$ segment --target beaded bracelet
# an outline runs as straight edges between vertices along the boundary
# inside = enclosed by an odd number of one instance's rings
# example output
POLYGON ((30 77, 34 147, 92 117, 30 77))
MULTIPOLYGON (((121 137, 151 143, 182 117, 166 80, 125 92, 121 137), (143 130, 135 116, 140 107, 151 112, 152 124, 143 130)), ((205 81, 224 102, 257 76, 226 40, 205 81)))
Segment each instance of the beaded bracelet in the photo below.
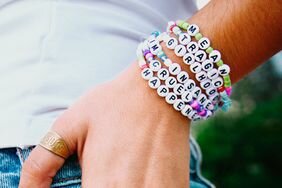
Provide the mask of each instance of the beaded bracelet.
MULTIPOLYGON (((219 51, 215 50, 210 46, 210 42, 208 38, 202 36, 202 35, 199 31, 199 27, 195 24, 189 24, 183 21, 178 21, 176 22, 168 22, 167 32, 173 33, 177 36, 180 44, 179 45, 177 40, 170 37, 169 41, 166 44, 169 49, 174 49, 175 54, 183 58, 184 63, 189 65, 192 72, 196 74, 196 78, 200 83, 203 89, 206 89, 206 94, 213 94, 216 92, 213 88, 209 88, 211 84, 207 77, 211 80, 213 84, 217 89, 220 95, 220 100, 219 104, 222 110, 227 111, 231 105, 231 101, 229 97, 232 91, 230 76, 229 75, 230 69, 228 65, 225 65, 221 59, 221 55, 219 51), (213 63, 216 63, 218 67, 218 70, 213 68, 213 63), (195 37, 198 42, 192 41, 191 37, 195 37), (185 33, 180 29, 187 30, 187 33, 185 33), (208 53, 209 55, 209 59, 206 59, 208 53), (186 54, 186 47, 188 52, 186 54), (223 78, 219 77, 220 74, 223 78), (224 80, 224 86, 222 85, 224 80), (206 53, 203 51, 205 49, 206 53), (201 62, 202 64, 198 63, 201 62)), ((217 97, 214 95, 214 99, 217 97)), ((214 101, 215 105, 216 101, 214 101)))
MULTIPOLYGON (((180 65, 171 62, 164 53, 161 49, 160 45, 156 41, 151 35, 151 41, 149 38, 149 45, 152 47, 149 49, 152 49, 151 53, 150 53, 148 48, 143 49, 144 54, 143 52, 144 57, 151 63, 148 65, 153 65, 155 64, 157 68, 158 66, 158 71, 160 71, 160 67, 159 63, 152 58, 153 54, 157 54, 158 57, 163 61, 165 65, 169 67, 170 73, 174 75, 177 75, 177 79, 180 83, 184 83, 183 76, 187 81, 188 75, 185 71, 181 71, 180 65)), ((188 103, 192 106, 186 105, 184 108, 184 110, 182 110, 182 114, 185 115, 185 112, 189 111, 191 107, 195 110, 197 110, 198 114, 203 118, 206 118, 213 114, 212 113, 212 112, 208 110, 203 110, 203 107, 198 104, 196 100, 195 100, 188 103)), ((167 91, 167 86, 169 87, 169 85, 166 86, 160 86, 160 82, 156 77, 151 80, 154 84, 150 87, 154 88, 158 87, 158 91, 167 91)), ((178 92, 181 89, 183 89, 183 85, 181 84, 177 84, 174 88, 174 92, 178 95, 182 94, 178 92)), ((189 91, 185 91, 181 96, 182 100, 185 102, 190 102, 184 99, 191 95, 189 91), (182 97, 185 96, 184 98, 182 97)), ((144 60, 142 60, 141 51, 140 53, 139 51, 138 57, 140 57, 141 56, 141 58, 139 62, 143 62, 142 63, 138 65, 142 68, 147 67, 144 60)), ((183 103, 180 99, 176 99, 176 102, 173 104, 175 109, 178 110, 179 105, 183 103)), ((176 78, 172 77, 168 77, 170 78, 162 78, 162 80, 167 79, 164 81, 169 82, 176 78)), ((191 79, 188 86, 192 86, 190 85, 196 83, 192 80, 191 79)), ((155 32, 152 34, 155 34, 157 38, 159 36, 159 32, 155 32)), ((141 71, 144 73, 149 73, 148 69, 141 71)), ((173 102, 174 101, 169 101, 167 97, 166 98, 166 99, 169 104, 173 102)), ((165 72, 165 69, 161 69, 161 73, 165 72)), ((171 97, 175 98, 173 94, 172 93, 170 97, 171 97)), ((209 105, 210 106, 212 106, 211 101, 209 105)), ((159 73, 158 77, 160 77, 160 72, 157 73, 159 73)), ((159 93, 157 93, 161 96, 163 95, 159 93)), ((194 118, 194 120, 196 119, 200 119, 198 118, 194 118)), ((167 75, 167 73, 164 74, 167 75)), ((193 120, 193 115, 192 118, 193 120)))

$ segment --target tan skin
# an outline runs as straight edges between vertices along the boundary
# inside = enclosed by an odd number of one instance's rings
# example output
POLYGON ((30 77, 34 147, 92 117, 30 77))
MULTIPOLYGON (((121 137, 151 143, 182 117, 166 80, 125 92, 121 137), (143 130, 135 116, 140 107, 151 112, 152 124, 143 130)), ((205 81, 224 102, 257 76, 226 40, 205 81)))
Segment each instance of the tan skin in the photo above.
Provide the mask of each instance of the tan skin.
MULTIPOLYGON (((65 139, 72 153, 77 154, 82 170, 82 187, 185 187, 189 187, 189 147, 188 140, 190 132, 190 122, 157 96, 156 92, 151 90, 140 76, 140 70, 135 62, 115 79, 89 91, 80 98, 58 118, 52 128, 65 139)), ((242 1, 234 0, 212 0, 209 4, 192 17, 188 21, 199 25, 203 34, 209 37, 214 48, 222 52, 224 62, 230 65, 232 71, 231 76, 233 83, 240 79, 282 48, 282 25, 281 21, 282 13, 280 1, 276 0, 267 1, 263 0, 246 0, 242 1)), ((20 183, 21 188, 37 187, 42 188, 49 187, 57 171, 64 164, 64 159, 53 154, 38 145, 32 152, 23 166, 20 183)), ((175 57, 172 51, 165 49, 169 57, 180 64, 185 69, 180 59, 175 57)))

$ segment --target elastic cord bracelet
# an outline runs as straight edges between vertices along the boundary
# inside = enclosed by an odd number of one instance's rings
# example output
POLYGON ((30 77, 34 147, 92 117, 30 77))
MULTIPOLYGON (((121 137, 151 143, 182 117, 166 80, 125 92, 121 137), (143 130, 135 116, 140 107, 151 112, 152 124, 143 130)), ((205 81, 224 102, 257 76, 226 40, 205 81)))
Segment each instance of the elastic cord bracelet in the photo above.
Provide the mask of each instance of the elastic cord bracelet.
MULTIPOLYGON (((199 31, 199 27, 195 24, 190 24, 181 20, 176 22, 169 22, 168 24, 167 31, 174 34, 178 37, 178 41, 172 37, 170 37, 166 44, 169 49, 174 49, 175 54, 180 57, 183 57, 184 64, 190 65, 190 70, 196 74, 196 79, 201 83, 201 87, 206 90, 207 94, 215 93, 213 88, 209 88, 210 86, 210 79, 220 95, 220 100, 219 105, 223 111, 227 111, 231 105, 231 101, 229 97, 232 91, 230 76, 229 75, 230 69, 228 65, 225 65, 221 59, 221 55, 219 51, 213 49, 210 45, 210 40, 202 35, 199 31), (217 64, 218 69, 213 68, 213 63, 217 64), (191 41, 193 36, 197 41, 191 41), (187 33, 182 31, 181 29, 186 30, 187 33), (223 79, 220 77, 222 75, 223 79)), ((216 99, 216 95, 212 97, 216 99)), ((213 101, 215 105, 217 102, 213 101)))
MULTIPOLYGON (((196 120, 202 118, 206 118, 212 115, 212 112, 203 108, 203 106, 199 104, 197 100, 191 100, 192 96, 191 92, 187 90, 185 92, 183 86, 189 84, 188 87, 190 87, 194 84, 195 87, 195 82, 187 77, 190 76, 185 71, 181 71, 180 65, 171 62, 171 61, 165 54, 162 50, 160 45, 156 38, 157 37, 159 38, 160 32, 153 32, 152 36, 150 36, 148 40, 149 42, 149 47, 143 45, 143 56, 141 56, 140 48, 138 55, 139 63, 142 62, 139 66, 143 69, 142 74, 144 79, 148 79, 147 75, 151 75, 153 71, 158 71, 158 77, 165 81, 167 83, 176 81, 175 77, 169 76, 161 78, 161 74, 165 73, 165 75, 171 74, 177 77, 178 82, 175 87, 168 84, 160 86, 159 81, 155 76, 152 80, 153 86, 149 86, 151 87, 157 89, 160 96, 164 97, 165 94, 159 93, 162 91, 167 91, 168 87, 173 88, 174 93, 169 93, 165 96, 168 103, 173 105, 176 110, 181 110, 182 114, 187 116, 191 119, 196 120), (160 69, 159 62, 153 58, 153 53, 157 55, 169 69, 169 71, 163 68, 160 69), (181 96, 181 99, 175 99, 175 103, 174 103, 168 99, 174 99, 176 95, 181 96), (153 70, 144 69, 148 67, 145 63, 144 57, 149 62, 149 67, 153 70), (189 102, 189 106, 188 103, 182 110, 180 107, 183 102, 189 102), (191 112, 191 106, 195 110, 200 117, 196 116, 196 114, 191 112), (186 81, 182 79, 186 77, 186 81), (144 73, 146 74, 145 77, 147 78, 144 78, 144 73), (152 68, 150 65, 153 65, 152 68), (185 83, 183 82, 188 81, 185 83)), ((210 101, 207 106, 213 106, 210 101)), ((200 97, 205 97, 202 93, 200 97)))

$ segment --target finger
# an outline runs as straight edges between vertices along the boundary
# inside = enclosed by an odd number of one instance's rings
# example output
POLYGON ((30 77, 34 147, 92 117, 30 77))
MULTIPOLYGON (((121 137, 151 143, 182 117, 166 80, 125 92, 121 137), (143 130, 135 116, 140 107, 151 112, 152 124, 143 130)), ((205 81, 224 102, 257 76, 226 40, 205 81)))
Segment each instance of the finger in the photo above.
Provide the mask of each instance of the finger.
MULTIPOLYGON (((50 187, 53 178, 56 174, 57 171, 61 168, 64 163, 65 159, 42 147, 43 146, 37 145, 33 150, 23 165, 21 175, 19 188, 23 188, 36 187, 41 188, 50 187)), ((66 143, 69 149, 70 154, 74 153, 76 149, 77 137, 78 133, 74 129, 79 126, 79 120, 72 115, 71 111, 68 111, 58 118, 52 127, 51 130, 57 133, 66 143)))

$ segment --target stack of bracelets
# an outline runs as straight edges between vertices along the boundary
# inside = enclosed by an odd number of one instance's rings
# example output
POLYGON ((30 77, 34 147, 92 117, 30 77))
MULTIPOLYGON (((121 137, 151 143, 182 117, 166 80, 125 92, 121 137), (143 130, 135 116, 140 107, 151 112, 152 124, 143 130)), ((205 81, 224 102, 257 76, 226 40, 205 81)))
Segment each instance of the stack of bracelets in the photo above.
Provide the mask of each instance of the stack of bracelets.
POLYGON ((153 32, 145 41, 139 44, 137 51, 138 62, 142 71, 141 76, 148 81, 149 86, 157 91, 158 95, 164 98, 167 103, 170 104, 183 115, 194 121, 202 119, 206 119, 214 114, 219 107, 225 112, 230 108, 231 104, 230 96, 232 91, 230 76, 229 77, 230 70, 229 66, 223 63, 220 52, 212 48, 209 39, 205 37, 200 33, 199 28, 196 24, 190 24, 182 20, 174 22, 168 22, 167 32, 161 33, 158 31, 153 32), (199 84, 199 87, 194 80, 189 78, 189 74, 185 71, 181 70, 181 66, 177 63, 172 62, 163 51, 160 42, 164 42, 167 48, 173 50, 176 56, 183 58, 183 62, 190 67, 190 71, 195 74, 195 77, 199 84), (172 35, 177 36, 172 38, 172 35))

